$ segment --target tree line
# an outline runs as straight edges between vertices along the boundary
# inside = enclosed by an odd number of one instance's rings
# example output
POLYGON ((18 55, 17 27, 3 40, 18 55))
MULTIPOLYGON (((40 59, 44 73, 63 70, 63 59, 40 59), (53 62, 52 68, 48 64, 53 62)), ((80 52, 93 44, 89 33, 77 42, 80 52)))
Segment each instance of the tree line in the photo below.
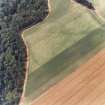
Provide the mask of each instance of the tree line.
POLYGON ((48 12, 48 1, 46 0, 1 0, 0 3, 0 104, 3 105, 18 105, 22 94, 24 81, 25 77, 25 64, 27 55, 26 54, 26 47, 21 37, 20 32, 25 28, 33 24, 35 24, 41 21, 47 16, 48 12))

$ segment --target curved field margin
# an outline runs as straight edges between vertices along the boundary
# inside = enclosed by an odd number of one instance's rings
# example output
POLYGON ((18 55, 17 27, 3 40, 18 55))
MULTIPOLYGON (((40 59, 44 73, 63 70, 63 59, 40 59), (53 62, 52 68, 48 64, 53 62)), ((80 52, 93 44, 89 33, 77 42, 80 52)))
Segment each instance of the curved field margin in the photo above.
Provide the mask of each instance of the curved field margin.
POLYGON ((29 50, 29 71, 28 80, 26 86, 25 94, 23 104, 26 105, 30 105, 31 102, 49 88, 55 84, 77 68, 78 67, 84 62, 85 62, 92 56, 97 52, 104 47, 105 37, 104 32, 105 34, 104 26, 105 28, 103 21, 92 11, 76 3, 69 0, 65 0, 65 4, 62 0, 51 0, 49 3, 50 8, 50 12, 47 18, 42 22, 25 31, 24 32, 24 40, 27 42, 29 50))
POLYGON ((21 34, 23 41, 26 47, 26 56, 27 54, 26 58, 25 67, 26 70, 24 83, 22 96, 21 96, 20 100, 19 105, 23 105, 22 104, 24 98, 25 92, 25 88, 27 83, 28 77, 29 64, 29 60, 28 55, 29 54, 27 42, 24 40, 24 38, 23 34, 21 34))
POLYGON ((105 69, 105 49, 102 50, 92 58, 85 64, 81 65, 76 71, 77 72, 71 73, 73 74, 66 77, 66 78, 54 86, 52 87, 38 98, 30 105, 104 105, 105 103, 105 69))

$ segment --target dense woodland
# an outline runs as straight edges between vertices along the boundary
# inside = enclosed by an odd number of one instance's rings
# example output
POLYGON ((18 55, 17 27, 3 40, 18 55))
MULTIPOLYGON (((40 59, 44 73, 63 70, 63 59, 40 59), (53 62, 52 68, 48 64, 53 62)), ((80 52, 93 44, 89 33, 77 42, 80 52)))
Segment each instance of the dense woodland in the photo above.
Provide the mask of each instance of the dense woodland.
POLYGON ((19 103, 20 98, 22 94, 23 89, 23 85, 25 76, 25 64, 27 59, 26 58, 27 54, 26 53, 26 47, 24 43, 20 34, 21 31, 25 28, 33 24, 35 24, 41 21, 47 16, 48 12, 48 5, 47 0, 0 0, 0 105, 18 105, 19 103))

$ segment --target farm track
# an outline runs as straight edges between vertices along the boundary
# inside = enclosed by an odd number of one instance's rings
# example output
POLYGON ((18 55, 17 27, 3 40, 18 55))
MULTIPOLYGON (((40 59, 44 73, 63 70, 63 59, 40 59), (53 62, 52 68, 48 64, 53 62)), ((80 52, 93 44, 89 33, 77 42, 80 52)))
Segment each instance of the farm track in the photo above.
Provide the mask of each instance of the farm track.
POLYGON ((63 80, 54 86, 52 87, 47 91, 35 100, 31 105, 103 105, 105 102, 104 97, 105 99, 105 49, 104 49, 101 51, 87 62, 87 63, 83 65, 79 68, 75 72, 71 74, 63 80))

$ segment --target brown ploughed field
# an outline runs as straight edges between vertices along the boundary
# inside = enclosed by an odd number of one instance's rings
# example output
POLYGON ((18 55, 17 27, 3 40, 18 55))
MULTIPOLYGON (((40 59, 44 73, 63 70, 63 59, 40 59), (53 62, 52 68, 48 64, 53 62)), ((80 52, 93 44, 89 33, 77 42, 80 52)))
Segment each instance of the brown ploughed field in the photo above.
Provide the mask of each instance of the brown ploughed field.
POLYGON ((52 87, 39 97, 33 101, 31 105, 104 105, 105 103, 105 49, 103 49, 96 55, 92 58, 85 64, 81 65, 76 71, 69 75, 63 80, 59 82, 59 83, 52 87))

